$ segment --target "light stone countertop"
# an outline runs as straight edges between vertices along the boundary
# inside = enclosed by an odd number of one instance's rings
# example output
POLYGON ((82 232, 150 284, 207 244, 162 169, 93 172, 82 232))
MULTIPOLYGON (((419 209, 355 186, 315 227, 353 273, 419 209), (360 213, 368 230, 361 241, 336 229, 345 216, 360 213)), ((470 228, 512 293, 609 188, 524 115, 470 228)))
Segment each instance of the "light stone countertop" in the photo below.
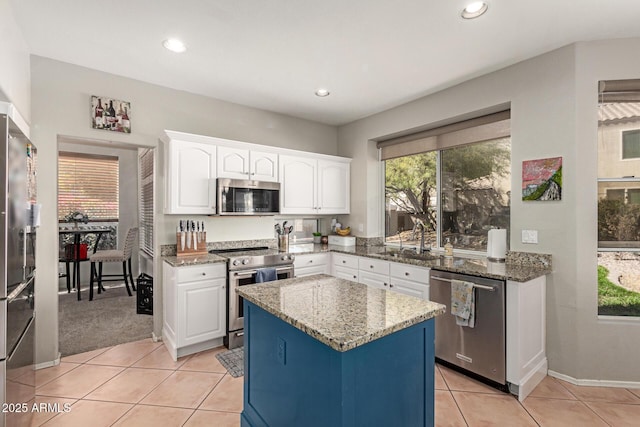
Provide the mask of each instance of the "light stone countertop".
POLYGON ((169 264, 174 267, 179 267, 197 265, 216 263, 226 263, 226 258, 214 254, 210 254, 206 254, 198 255, 187 255, 178 257, 174 255, 172 256, 163 256, 162 259, 169 264))
POLYGON ((446 307, 444 305, 394 292, 376 288, 326 275, 321 274, 302 278, 283 280, 239 287, 237 291, 239 295, 263 309, 337 351, 344 352, 427 320, 444 313, 446 307))

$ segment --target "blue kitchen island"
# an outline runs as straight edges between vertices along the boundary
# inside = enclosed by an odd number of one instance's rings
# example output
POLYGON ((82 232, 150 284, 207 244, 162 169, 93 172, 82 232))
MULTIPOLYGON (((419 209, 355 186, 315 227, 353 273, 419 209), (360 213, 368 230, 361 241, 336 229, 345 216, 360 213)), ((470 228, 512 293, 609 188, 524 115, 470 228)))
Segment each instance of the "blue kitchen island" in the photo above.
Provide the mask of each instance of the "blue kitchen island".
POLYGON ((445 306, 408 296, 325 275, 318 275, 239 287, 238 292, 244 299, 245 357, 244 406, 241 418, 242 426, 258 427, 315 426, 433 426, 434 419, 434 317, 444 312, 445 306))

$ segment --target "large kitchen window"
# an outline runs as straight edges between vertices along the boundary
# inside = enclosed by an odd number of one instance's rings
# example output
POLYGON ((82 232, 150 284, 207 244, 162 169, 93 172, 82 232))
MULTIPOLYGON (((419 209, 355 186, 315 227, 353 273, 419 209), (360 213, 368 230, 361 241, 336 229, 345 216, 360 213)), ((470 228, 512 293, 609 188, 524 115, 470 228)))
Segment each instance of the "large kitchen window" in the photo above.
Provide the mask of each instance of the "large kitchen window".
POLYGON ((640 80, 600 81, 598 139, 598 314, 616 316, 640 316, 640 80))
POLYGON ((417 246, 421 243, 423 227, 425 231, 425 245, 440 249, 449 241, 456 250, 486 252, 488 230, 492 228, 510 228, 510 188, 511 153, 509 115, 507 111, 413 134, 378 143, 385 170, 385 242, 389 244, 401 244, 405 246, 417 246))

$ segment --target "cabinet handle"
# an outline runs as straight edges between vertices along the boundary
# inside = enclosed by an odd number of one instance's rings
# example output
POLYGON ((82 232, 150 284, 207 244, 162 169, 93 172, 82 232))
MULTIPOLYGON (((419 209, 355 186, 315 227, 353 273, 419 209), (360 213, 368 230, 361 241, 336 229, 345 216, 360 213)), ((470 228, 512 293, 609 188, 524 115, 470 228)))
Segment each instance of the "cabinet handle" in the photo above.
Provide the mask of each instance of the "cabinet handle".
POLYGON ((342 263, 345 264, 346 264, 346 260, 343 260, 342 263))
POLYGON ((203 271, 202 276, 206 276, 206 272, 204 272, 203 271))
POLYGON ((354 275, 353 278, 356 279, 358 277, 354 275))
POLYGON ((370 268, 372 269, 375 267, 372 265, 370 265, 370 268))
POLYGON ((409 272, 405 272, 405 276, 409 276, 411 274, 409 272))
POLYGON ((313 260, 309 260, 309 263, 313 263, 313 260))
POLYGON ((391 288, 394 286, 391 284, 389 284, 389 287, 391 288))
POLYGON ((385 281, 383 284, 383 286, 387 286, 388 285, 385 281))

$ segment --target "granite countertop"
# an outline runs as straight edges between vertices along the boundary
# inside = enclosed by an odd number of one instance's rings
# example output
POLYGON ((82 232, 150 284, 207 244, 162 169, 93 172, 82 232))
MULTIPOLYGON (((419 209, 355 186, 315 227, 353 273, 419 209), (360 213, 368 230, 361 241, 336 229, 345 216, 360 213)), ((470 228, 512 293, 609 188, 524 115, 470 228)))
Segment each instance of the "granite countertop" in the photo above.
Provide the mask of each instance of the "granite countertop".
POLYGON ((207 264, 216 263, 226 263, 226 258, 216 255, 207 253, 207 254, 196 255, 176 256, 163 256, 162 259, 169 264, 174 267, 190 266, 195 265, 207 264))
MULTIPOLYGON (((436 270, 467 274, 501 280, 508 280, 516 282, 524 282, 552 273, 551 255, 522 252, 508 251, 506 262, 489 262, 486 257, 469 255, 465 256, 459 255, 449 258, 437 253, 429 253, 422 257, 415 256, 414 258, 394 255, 398 250, 383 245, 365 246, 347 246, 306 243, 304 244, 291 244, 288 254, 301 255, 312 253, 335 252, 379 259, 429 268, 436 270)), ((221 262, 225 262, 224 258, 211 254, 195 256, 164 256, 163 260, 175 267, 221 262)))
POLYGON ((526 282, 552 272, 551 256, 546 254, 539 254, 509 251, 506 262, 489 262, 486 257, 476 256, 462 256, 446 257, 437 253, 426 253, 423 258, 417 256, 413 258, 393 255, 398 251, 384 246, 350 246, 307 244, 309 245, 300 245, 301 249, 291 252, 295 255, 302 255, 306 253, 335 252, 378 259, 430 268, 436 270, 467 274, 483 277, 502 280, 509 280, 517 282, 526 282))
POLYGON ((326 275, 321 274, 302 278, 290 279, 239 287, 237 291, 239 295, 286 322, 337 351, 344 352, 404 329, 444 313, 446 307, 444 305, 394 292, 376 288, 326 275))

